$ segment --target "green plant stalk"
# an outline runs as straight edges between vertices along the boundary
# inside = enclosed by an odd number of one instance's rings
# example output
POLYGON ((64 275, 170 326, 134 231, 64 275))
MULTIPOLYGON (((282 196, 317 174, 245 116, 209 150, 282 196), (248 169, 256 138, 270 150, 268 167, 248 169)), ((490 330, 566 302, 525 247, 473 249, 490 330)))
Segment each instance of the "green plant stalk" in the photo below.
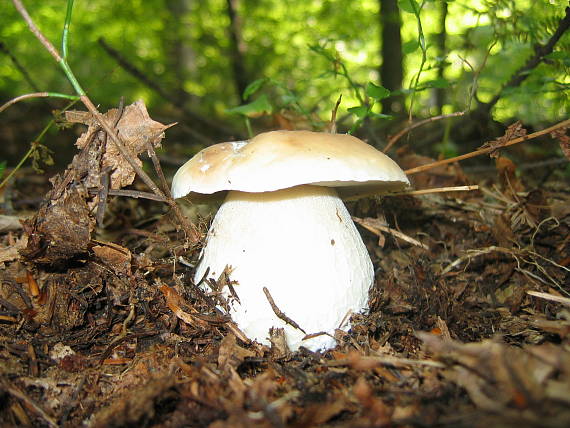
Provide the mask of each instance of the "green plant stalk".
POLYGON ((86 95, 85 91, 82 88, 73 73, 67 62, 64 58, 61 58, 58 62, 60 66, 63 70, 66 75, 66 76, 72 85, 77 94, 81 97, 86 95))
POLYGON ((249 138, 253 138, 253 132, 250 118, 246 116, 244 116, 244 120, 248 135, 249 138))
POLYGON ((410 103, 410 119, 412 114, 415 98, 416 91, 418 86, 420 77, 422 73, 424 67, 427 60, 427 49, 420 16, 420 12, 423 7, 424 2, 417 8, 414 2, 410 2, 417 20, 418 28, 418 39, 420 47, 422 51, 422 57, 419 69, 415 77, 415 80, 411 88, 412 90, 412 95, 410 103))
MULTIPOLYGON (((4 178, 0 184, 0 189, 4 187, 15 174, 24 164, 29 158, 37 148, 38 144, 49 130, 55 123, 55 119, 51 119, 48 123, 30 145, 29 149, 23 157, 10 173, 4 178)), ((78 100, 77 98, 66 106, 64 108, 62 111, 65 111, 72 107, 78 100)))
POLYGON ((62 39, 62 57, 65 62, 68 56, 68 40, 69 30, 70 26, 74 0, 67 0, 67 8, 65 21, 63 30, 62 39))
POLYGON ((54 92, 47 92, 47 97, 62 98, 67 99, 73 101, 77 101, 81 98, 77 95, 72 95, 54 92))
POLYGON ((313 119, 309 111, 308 111, 298 102, 298 98, 295 93, 286 86, 280 82, 270 78, 270 82, 277 87, 282 89, 286 94, 295 100, 293 103, 292 103, 301 114, 308 119, 311 124, 314 128, 318 128, 319 124, 313 119))
POLYGON ((365 105, 365 101, 360 92, 360 88, 356 85, 350 76, 344 62, 341 61, 339 62, 343 72, 340 74, 346 79, 350 86, 353 90, 354 93, 361 105, 365 105))

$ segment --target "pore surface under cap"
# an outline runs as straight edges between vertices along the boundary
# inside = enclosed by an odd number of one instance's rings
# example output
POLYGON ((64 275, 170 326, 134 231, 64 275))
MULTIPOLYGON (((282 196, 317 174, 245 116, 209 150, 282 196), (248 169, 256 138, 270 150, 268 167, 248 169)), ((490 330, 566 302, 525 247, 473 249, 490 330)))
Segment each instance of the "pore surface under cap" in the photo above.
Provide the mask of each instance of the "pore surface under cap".
POLYGON ((210 194, 227 190, 238 190, 248 192, 262 192, 278 190, 305 184, 335 187, 342 198, 376 190, 398 190, 410 185, 406 175, 394 161, 373 147, 355 137, 345 134, 334 134, 305 131, 273 131, 261 134, 248 141, 244 141, 216 144, 201 151, 179 169, 173 180, 172 193, 175 198, 183 197, 192 192, 204 194, 210 194))

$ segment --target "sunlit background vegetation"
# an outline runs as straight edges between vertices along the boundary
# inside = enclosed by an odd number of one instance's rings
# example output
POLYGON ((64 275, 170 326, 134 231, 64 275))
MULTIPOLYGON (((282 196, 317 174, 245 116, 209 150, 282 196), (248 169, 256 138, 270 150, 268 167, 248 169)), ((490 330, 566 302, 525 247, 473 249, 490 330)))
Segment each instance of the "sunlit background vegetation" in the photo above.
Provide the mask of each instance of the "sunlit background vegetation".
MULTIPOLYGON (((246 114, 265 117, 254 123, 257 128, 278 127, 282 122, 267 119, 272 115, 281 114, 295 127, 316 127, 328 120, 339 94, 343 97, 338 114, 344 129, 350 129, 359 114, 347 114, 349 109, 360 105, 369 103, 367 85, 382 85, 380 70, 392 58, 382 58, 382 45, 393 41, 382 39, 381 0, 340 1, 326 0, 283 1, 269 0, 126 0, 117 2, 75 1, 70 37, 70 65, 89 95, 104 110, 117 105, 122 95, 128 103, 142 97, 152 114, 193 125, 187 115, 176 113, 181 106, 201 116, 245 133, 242 117, 231 108, 258 101, 246 114), (147 83, 135 77, 103 48, 102 42, 142 73, 147 83), (242 99, 244 82, 250 85, 247 99, 242 99), (157 92, 156 87, 161 87, 164 97, 157 92), (344 66, 348 76, 341 75, 344 66)), ((512 75, 532 56, 535 45, 545 44, 556 30, 568 4, 565 0, 479 0, 417 1, 419 17, 410 8, 409 0, 400 0, 401 30, 401 48, 404 54, 401 90, 392 94, 405 96, 404 116, 410 109, 413 116, 424 117, 476 108, 479 101, 487 102, 497 95, 512 75), (442 102, 437 100, 437 89, 444 94, 442 102)), ((492 120, 506 123, 516 120, 536 126, 566 118, 569 112, 568 93, 570 61, 570 37, 565 34, 545 61, 531 70, 522 85, 505 89, 492 111, 492 120)), ((10 2, 4 2, 0 16, 0 100, 4 102, 16 96, 36 90, 73 93, 64 75, 30 32, 10 2)), ((66 8, 64 1, 25 2, 33 18, 49 39, 59 46, 66 8)), ((380 124, 383 120, 382 102, 376 102, 370 111, 369 121, 380 124)))

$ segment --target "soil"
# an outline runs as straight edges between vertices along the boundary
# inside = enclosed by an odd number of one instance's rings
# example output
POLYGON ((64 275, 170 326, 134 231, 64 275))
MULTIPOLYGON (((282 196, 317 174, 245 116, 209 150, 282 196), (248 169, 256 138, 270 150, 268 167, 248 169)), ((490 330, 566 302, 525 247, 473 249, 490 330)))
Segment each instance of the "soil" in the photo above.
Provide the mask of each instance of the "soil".
MULTIPOLYGON (((485 175, 466 174, 457 164, 413 176, 416 188, 468 184, 481 186, 475 191, 368 199, 348 204, 375 264, 376 280, 370 294, 370 313, 353 315, 350 333, 339 332, 337 348, 319 354, 304 349, 292 354, 277 341, 270 347, 248 342, 192 280, 201 244, 189 243, 166 203, 90 192, 109 170, 93 168, 94 163, 102 164, 105 137, 95 135, 81 141, 97 146, 99 160, 79 155, 51 184, 24 170, 3 197, 5 217, 30 217, 22 226, 9 222, 0 235, 0 426, 179 427, 379 427, 470 426, 570 427, 570 189, 561 171, 541 176, 540 181, 504 157, 495 160, 496 168, 485 175)), ((196 215, 196 207, 188 204, 184 207, 204 236, 209 218, 196 215)), ((410 167, 424 162, 417 155, 400 153, 400 163, 410 167)), ((136 180, 130 190, 145 190, 136 180)))

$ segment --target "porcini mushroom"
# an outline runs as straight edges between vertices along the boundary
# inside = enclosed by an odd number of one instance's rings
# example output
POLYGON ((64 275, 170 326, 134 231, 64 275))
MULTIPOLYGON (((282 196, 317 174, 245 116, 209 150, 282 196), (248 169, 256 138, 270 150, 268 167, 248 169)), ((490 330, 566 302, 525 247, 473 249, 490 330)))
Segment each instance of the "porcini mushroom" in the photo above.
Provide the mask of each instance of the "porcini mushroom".
POLYGON ((227 267, 237 300, 227 285, 221 291, 229 303, 231 317, 249 338, 269 345, 269 329, 273 327, 283 328, 289 349, 297 350, 301 345, 311 350, 327 349, 335 346, 334 329, 348 330, 350 314, 368 309, 368 293, 374 278, 373 266, 365 246, 341 198, 400 190, 409 185, 406 175, 392 159, 355 137, 349 135, 298 131, 274 131, 261 134, 250 140, 217 144, 202 150, 179 169, 173 179, 172 194, 176 199, 194 193, 207 194, 229 191, 210 227, 201 259, 195 273, 196 282, 206 275, 217 280, 227 267), (269 292, 274 304, 270 304, 264 288, 269 292), (277 316, 276 312, 284 313, 287 317, 277 316))

